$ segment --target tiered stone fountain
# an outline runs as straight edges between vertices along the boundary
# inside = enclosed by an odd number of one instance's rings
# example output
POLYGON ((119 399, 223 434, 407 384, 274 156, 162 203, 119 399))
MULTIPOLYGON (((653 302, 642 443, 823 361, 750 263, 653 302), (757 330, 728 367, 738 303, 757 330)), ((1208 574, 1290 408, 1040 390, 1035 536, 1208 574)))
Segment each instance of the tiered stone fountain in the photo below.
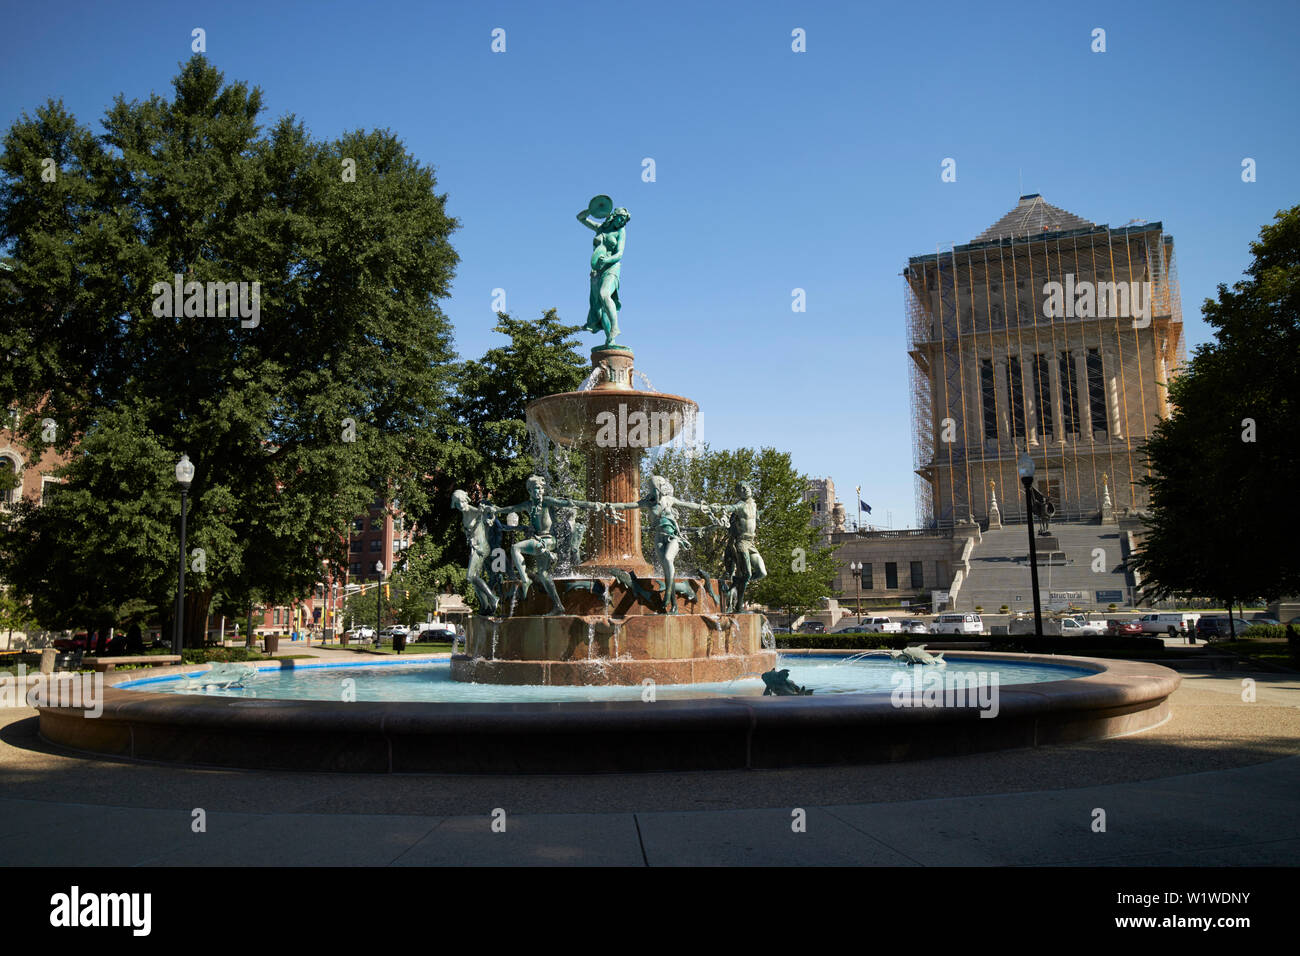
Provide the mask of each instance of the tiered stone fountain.
MULTIPOLYGON (((775 649, 763 647, 763 616, 755 613, 725 613, 725 588, 719 580, 699 576, 680 578, 666 605, 663 580, 641 553, 640 510, 628 509, 619 523, 593 518, 590 534, 596 540, 593 555, 576 568, 577 576, 554 580, 565 613, 553 613, 549 597, 537 586, 504 617, 475 616, 467 629, 466 653, 452 658, 451 673, 454 680, 490 683, 567 685, 717 682, 768 671, 776 665, 775 649)), ((629 348, 614 346, 592 349, 594 385, 588 390, 555 394, 532 402, 527 409, 528 422, 559 446, 581 450, 587 462, 587 499, 597 502, 631 502, 640 499, 640 462, 646 449, 672 441, 698 407, 685 397, 632 388, 634 354, 629 348)))

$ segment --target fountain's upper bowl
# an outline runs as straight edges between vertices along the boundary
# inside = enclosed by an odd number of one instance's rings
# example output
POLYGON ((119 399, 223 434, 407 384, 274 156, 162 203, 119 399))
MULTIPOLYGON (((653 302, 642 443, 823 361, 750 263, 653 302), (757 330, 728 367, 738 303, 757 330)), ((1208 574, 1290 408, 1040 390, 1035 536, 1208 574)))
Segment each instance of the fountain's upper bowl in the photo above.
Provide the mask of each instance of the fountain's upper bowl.
POLYGON ((682 432, 689 417, 696 413, 698 406, 694 401, 677 395, 626 388, 599 388, 554 394, 533 401, 526 407, 526 418, 531 427, 535 425, 553 441, 563 446, 622 448, 650 448, 667 443, 682 432))

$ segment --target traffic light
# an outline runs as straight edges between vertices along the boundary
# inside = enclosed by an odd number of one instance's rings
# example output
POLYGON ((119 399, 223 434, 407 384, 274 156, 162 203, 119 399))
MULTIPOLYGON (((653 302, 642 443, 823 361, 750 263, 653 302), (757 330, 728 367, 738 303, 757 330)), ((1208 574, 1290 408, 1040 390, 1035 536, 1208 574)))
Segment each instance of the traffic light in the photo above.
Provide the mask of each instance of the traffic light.
POLYGON ((404 600, 409 600, 409 596, 410 594, 409 590, 404 590, 404 600))
POLYGON ((386 600, 391 600, 391 585, 385 583, 384 588, 384 595, 386 600))

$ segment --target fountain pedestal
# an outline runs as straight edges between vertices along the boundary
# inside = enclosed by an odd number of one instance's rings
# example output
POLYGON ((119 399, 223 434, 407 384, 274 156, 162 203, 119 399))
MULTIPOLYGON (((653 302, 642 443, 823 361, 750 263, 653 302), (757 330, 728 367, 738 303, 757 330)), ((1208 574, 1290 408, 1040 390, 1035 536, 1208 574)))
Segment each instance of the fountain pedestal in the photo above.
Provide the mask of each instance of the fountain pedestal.
MULTIPOLYGON (((613 523, 594 516, 590 524, 595 553, 575 569, 578 578, 557 578, 554 582, 565 613, 554 615, 542 587, 533 587, 505 619, 473 616, 467 629, 466 653, 452 658, 451 675, 454 680, 489 683, 570 685, 717 682, 760 673, 775 667, 776 653, 763 645, 763 616, 756 614, 723 614, 719 583, 700 577, 677 579, 689 593, 670 596, 674 613, 665 615, 664 584, 641 553, 640 510, 618 511, 625 520, 613 523)), ((630 502, 640 500, 640 464, 646 449, 667 443, 687 430, 698 406, 685 397, 632 388, 634 355, 630 349, 614 346, 592 349, 593 385, 589 389, 546 396, 527 405, 527 421, 556 444, 581 451, 587 464, 587 500, 603 502, 630 502)))
MULTIPOLYGON (((611 599, 607 609, 602 597, 584 589, 565 590, 570 581, 556 581, 568 614, 547 616, 548 600, 535 589, 510 618, 498 621, 476 615, 467 629, 466 654, 452 657, 451 675, 454 680, 488 683, 570 685, 638 684, 649 678, 660 685, 727 681, 746 674, 754 675, 775 667, 776 652, 763 648, 763 616, 753 613, 729 615, 718 613, 717 602, 701 578, 687 580, 697 596, 695 602, 678 596, 678 614, 659 614, 613 579, 596 578, 611 599)), ((659 601, 663 588, 656 582, 641 580, 659 601)))

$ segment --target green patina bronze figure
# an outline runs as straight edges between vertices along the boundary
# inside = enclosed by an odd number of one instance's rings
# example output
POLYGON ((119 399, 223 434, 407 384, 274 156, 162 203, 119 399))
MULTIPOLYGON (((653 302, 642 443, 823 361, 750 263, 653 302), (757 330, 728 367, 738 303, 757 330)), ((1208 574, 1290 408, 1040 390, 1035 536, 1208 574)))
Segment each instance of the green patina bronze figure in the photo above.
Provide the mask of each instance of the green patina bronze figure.
POLYGON ((746 481, 739 481, 735 490, 741 500, 734 504, 713 506, 711 510, 719 517, 729 515, 727 544, 724 554, 724 577, 727 581, 726 608, 729 612, 740 612, 743 608, 746 587, 751 583, 757 583, 767 576, 764 560, 756 547, 757 508, 750 483, 746 481))
POLYGON ((490 556, 491 546, 489 536, 489 526, 495 517, 496 511, 491 505, 484 504, 477 508, 471 506, 469 496, 464 490, 455 490, 452 495, 452 508, 462 512, 462 525, 470 551, 467 576, 478 596, 481 614, 492 615, 498 610, 499 599, 483 577, 484 567, 490 556))
POLYGON ((765 685, 763 696, 801 696, 812 695, 814 691, 806 687, 795 684, 789 677, 789 669, 783 669, 779 670, 773 669, 760 675, 765 685))
POLYGON ((655 547, 664 571, 664 614, 676 614, 675 562, 680 548, 688 543, 680 533, 675 509, 679 507, 702 512, 708 511, 710 506, 679 500, 674 497, 671 483, 661 476, 655 475, 650 478, 651 493, 639 502, 611 503, 605 506, 610 512, 638 508, 646 509, 655 537, 655 547))
POLYGON ((529 500, 520 504, 495 508, 500 515, 514 512, 527 515, 530 535, 512 546, 512 561, 521 583, 521 597, 526 598, 533 579, 541 584, 553 603, 548 615, 556 615, 566 613, 549 572, 557 558, 553 508, 572 508, 590 510, 601 510, 607 508, 604 504, 547 496, 545 492, 545 478, 535 475, 527 480, 529 500), (535 563, 535 574, 531 578, 526 570, 525 556, 533 556, 535 563))
POLYGON ((625 245, 625 226, 631 218, 624 207, 614 208, 609 196, 596 196, 577 216, 578 221, 595 233, 590 261, 589 310, 584 329, 594 332, 605 332, 605 347, 614 345, 619 334, 618 313, 621 307, 618 292, 620 281, 620 267, 625 245))

